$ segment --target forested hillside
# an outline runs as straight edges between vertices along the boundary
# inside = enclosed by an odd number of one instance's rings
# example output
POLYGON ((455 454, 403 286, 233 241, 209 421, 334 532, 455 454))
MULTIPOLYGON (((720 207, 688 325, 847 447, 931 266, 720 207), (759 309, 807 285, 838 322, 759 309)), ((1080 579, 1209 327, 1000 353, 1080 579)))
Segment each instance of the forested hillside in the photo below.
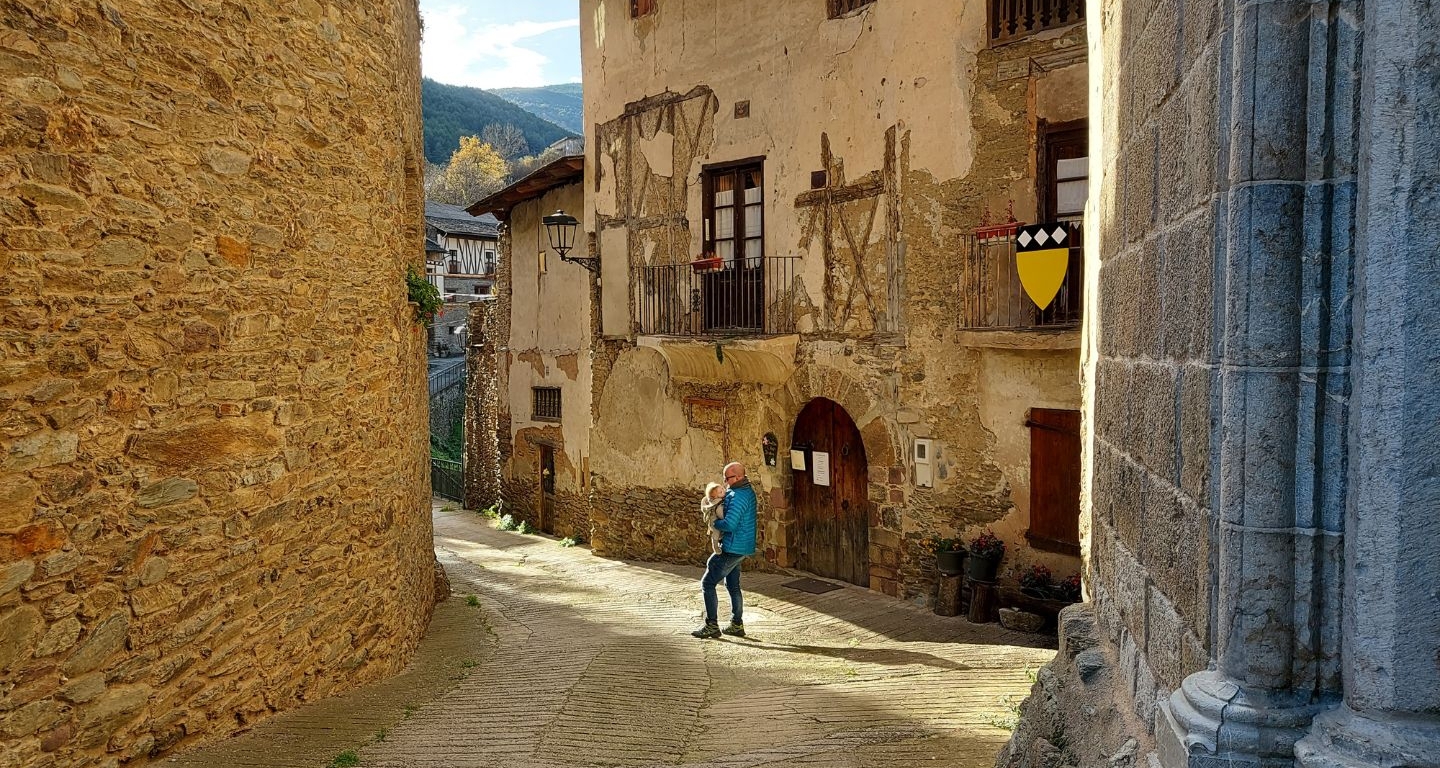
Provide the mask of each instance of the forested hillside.
POLYGON ((497 88, 493 92, 518 105, 538 116, 561 127, 579 134, 583 133, 582 87, 580 83, 568 83, 544 86, 536 88, 497 88))
POLYGON ((522 154, 537 154, 554 142, 573 135, 570 131, 538 117, 504 98, 482 89, 442 84, 427 78, 422 80, 422 109, 425 135, 424 139, 426 159, 432 163, 445 164, 459 145, 460 137, 481 134, 487 126, 511 124, 522 133, 528 148, 522 154))

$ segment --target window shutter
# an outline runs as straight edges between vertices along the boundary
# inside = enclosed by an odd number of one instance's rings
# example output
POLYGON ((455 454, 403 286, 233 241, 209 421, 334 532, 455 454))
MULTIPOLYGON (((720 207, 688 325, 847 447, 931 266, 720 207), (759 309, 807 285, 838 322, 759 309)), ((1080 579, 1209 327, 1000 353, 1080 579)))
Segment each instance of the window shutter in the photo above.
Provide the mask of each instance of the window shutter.
POLYGON ((1027 425, 1030 429, 1030 523, 1026 538, 1038 549, 1079 555, 1080 415, 1078 411, 1046 409, 1031 409, 1027 425))

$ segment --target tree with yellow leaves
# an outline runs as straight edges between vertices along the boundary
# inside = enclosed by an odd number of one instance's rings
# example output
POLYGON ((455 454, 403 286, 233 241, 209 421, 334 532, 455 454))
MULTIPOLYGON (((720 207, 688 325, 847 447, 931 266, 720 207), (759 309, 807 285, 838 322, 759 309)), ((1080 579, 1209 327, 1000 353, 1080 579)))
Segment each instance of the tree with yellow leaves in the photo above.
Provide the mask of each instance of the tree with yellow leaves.
POLYGON ((502 188, 508 176, 509 169, 506 160, 490 145, 477 136, 465 136, 460 139, 460 147, 452 154, 448 164, 433 174, 427 174, 426 195, 428 200, 463 206, 467 206, 502 188))

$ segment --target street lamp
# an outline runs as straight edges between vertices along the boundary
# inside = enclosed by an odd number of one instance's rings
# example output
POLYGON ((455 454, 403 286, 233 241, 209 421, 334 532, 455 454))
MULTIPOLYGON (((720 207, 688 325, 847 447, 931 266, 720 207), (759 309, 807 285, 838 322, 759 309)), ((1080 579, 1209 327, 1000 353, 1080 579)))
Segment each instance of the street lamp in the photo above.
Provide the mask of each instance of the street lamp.
POLYGON ((569 257, 568 253, 573 249, 579 222, 576 218, 567 214, 562 210, 557 210, 554 214, 543 216, 542 221, 545 227, 550 247, 558 253, 562 262, 578 263, 593 273, 599 273, 599 263, 596 257, 569 257))

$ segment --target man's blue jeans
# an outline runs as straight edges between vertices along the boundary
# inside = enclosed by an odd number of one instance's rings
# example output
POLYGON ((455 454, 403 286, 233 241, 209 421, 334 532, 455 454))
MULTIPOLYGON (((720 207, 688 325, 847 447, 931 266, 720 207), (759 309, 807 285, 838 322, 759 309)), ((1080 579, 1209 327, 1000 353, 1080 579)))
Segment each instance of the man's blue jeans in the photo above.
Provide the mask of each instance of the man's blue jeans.
POLYGON ((743 623, 743 608, 740 581, 741 570, 739 566, 746 556, 724 553, 711 555, 707 562, 706 571, 702 579, 702 586, 705 608, 705 620, 707 624, 717 624, 718 603, 716 587, 721 580, 725 581, 732 608, 732 622, 743 623))

